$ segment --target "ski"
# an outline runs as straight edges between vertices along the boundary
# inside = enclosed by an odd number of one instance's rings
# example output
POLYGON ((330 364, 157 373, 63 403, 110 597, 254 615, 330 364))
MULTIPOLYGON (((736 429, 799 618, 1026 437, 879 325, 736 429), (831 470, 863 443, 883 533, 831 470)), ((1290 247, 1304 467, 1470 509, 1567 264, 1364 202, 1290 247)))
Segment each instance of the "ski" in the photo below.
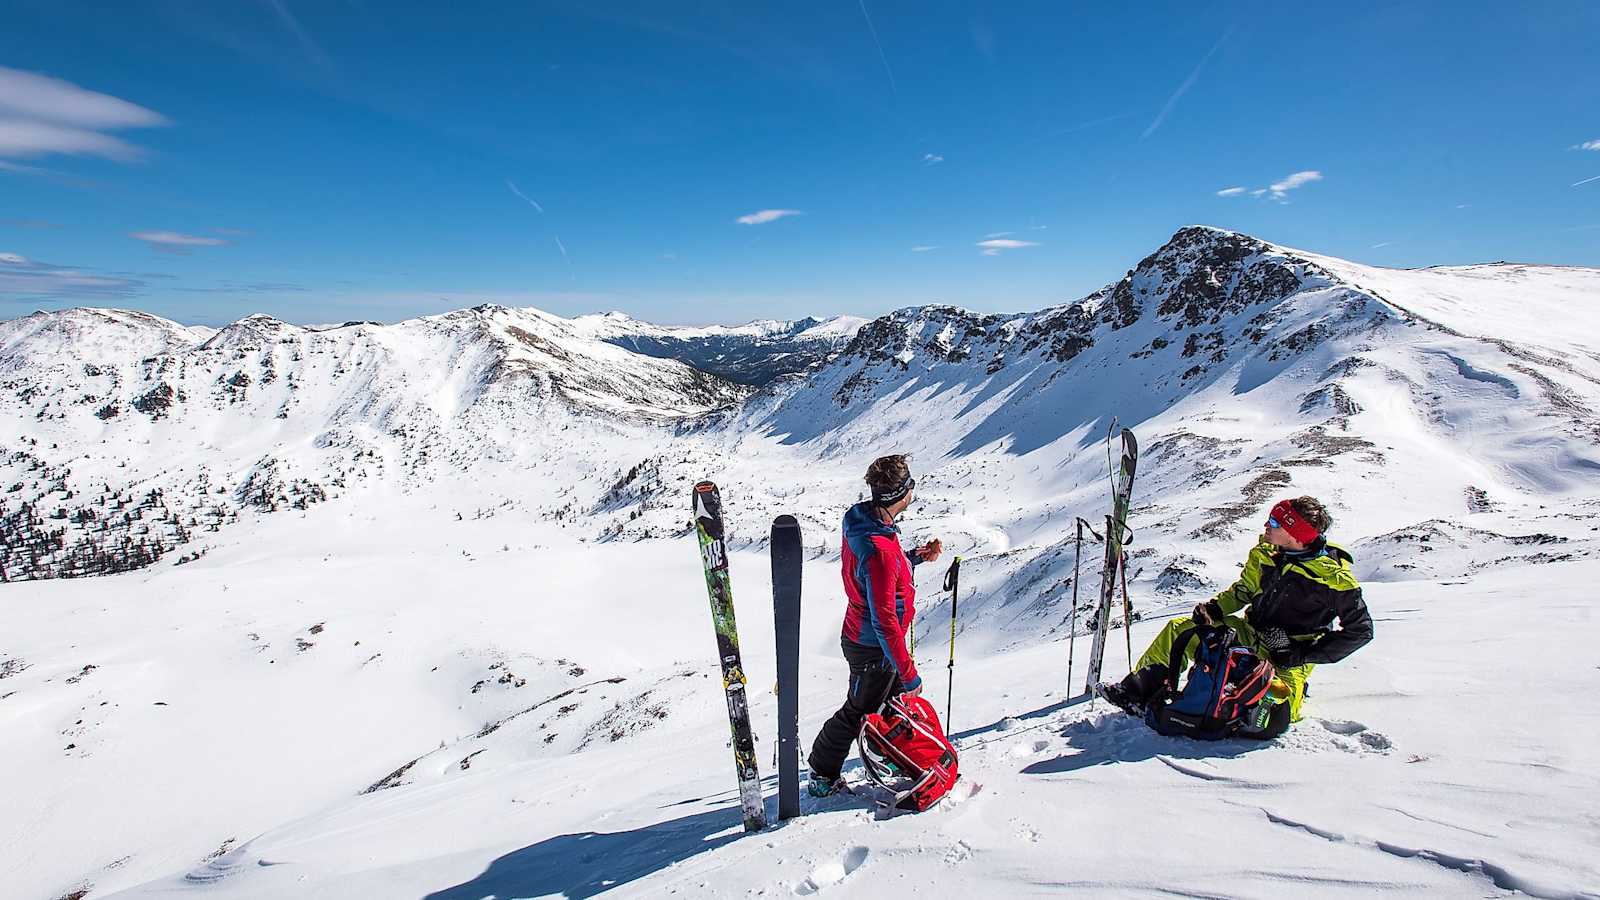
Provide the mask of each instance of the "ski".
POLYGON ((754 832, 766 826, 765 811, 750 720, 745 676, 742 669, 728 566, 721 501, 717 486, 708 480, 696 484, 693 490, 694 525, 701 553, 721 667, 724 690, 729 713, 733 748, 745 829, 754 832))
POLYGON ((1132 432, 1125 428, 1121 430, 1121 454, 1114 481, 1111 514, 1107 516, 1107 530, 1105 536, 1105 549, 1100 596, 1091 625, 1094 631, 1089 659, 1085 694, 1092 693, 1101 679, 1101 672, 1112 607, 1116 594, 1118 576, 1122 569, 1122 560, 1127 528, 1126 522, 1137 461, 1137 443, 1132 432))
POLYGON ((792 515, 780 515, 773 521, 770 545, 776 649, 778 697, 778 746, 779 796, 778 815, 781 820, 791 818, 800 814, 800 795, 798 712, 799 657, 803 550, 798 522, 792 515))

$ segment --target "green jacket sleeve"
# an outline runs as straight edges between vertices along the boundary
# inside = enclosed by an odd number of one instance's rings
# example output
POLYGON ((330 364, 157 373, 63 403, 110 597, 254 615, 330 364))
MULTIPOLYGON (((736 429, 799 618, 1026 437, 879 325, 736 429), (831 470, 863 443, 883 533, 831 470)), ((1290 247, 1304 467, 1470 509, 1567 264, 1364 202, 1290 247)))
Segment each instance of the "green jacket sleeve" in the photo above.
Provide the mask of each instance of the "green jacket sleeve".
POLYGON ((1228 588, 1216 595, 1214 601, 1226 615, 1236 615, 1242 608, 1251 604, 1260 594, 1261 577, 1263 566, 1270 565, 1270 545, 1261 543, 1250 551, 1239 578, 1228 588))

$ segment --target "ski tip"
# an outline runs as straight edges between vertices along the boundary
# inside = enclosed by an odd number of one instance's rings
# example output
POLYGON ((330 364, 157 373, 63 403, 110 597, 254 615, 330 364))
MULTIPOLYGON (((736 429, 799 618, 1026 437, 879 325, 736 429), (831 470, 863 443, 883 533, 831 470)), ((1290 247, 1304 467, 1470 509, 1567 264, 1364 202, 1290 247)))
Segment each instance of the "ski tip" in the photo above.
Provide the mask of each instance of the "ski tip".
POLYGON ((708 493, 717 491, 717 485, 713 482, 706 479, 695 484, 694 489, 696 493, 708 493))
POLYGON ((788 514, 783 514, 776 517, 773 521, 773 528, 777 528, 798 527, 798 522, 795 516, 788 514))

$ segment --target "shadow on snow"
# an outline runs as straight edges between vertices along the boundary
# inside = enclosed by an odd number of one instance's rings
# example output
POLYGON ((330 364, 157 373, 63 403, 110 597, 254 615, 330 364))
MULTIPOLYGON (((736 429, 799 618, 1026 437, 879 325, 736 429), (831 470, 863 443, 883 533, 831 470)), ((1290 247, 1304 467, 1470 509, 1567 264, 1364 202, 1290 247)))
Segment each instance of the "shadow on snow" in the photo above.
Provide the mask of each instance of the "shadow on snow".
POLYGON ((486 897, 533 897, 557 895, 573 898, 588 898, 638 880, 681 861, 734 841, 744 834, 738 807, 716 809, 631 830, 607 833, 590 831, 558 835, 504 855, 493 861, 484 872, 469 881, 427 895, 425 900, 481 900, 486 897))

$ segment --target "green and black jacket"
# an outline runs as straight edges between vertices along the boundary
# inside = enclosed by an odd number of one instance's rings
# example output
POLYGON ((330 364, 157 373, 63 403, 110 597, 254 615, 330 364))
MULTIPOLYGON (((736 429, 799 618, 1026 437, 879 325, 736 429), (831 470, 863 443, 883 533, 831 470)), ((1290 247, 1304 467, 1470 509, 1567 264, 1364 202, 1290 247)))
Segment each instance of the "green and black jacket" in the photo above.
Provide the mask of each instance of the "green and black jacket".
POLYGON ((1224 614, 1236 615, 1247 606, 1246 621, 1257 630, 1282 629, 1296 642, 1296 648, 1304 663, 1337 663, 1373 639, 1373 621, 1364 602, 1361 588, 1351 571, 1351 554, 1321 538, 1303 551, 1292 552, 1261 542, 1250 552, 1239 579, 1211 602, 1224 614))

